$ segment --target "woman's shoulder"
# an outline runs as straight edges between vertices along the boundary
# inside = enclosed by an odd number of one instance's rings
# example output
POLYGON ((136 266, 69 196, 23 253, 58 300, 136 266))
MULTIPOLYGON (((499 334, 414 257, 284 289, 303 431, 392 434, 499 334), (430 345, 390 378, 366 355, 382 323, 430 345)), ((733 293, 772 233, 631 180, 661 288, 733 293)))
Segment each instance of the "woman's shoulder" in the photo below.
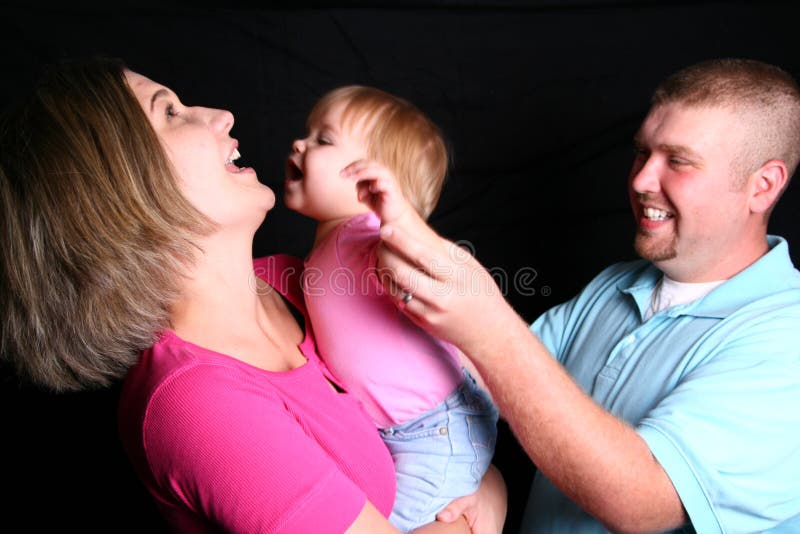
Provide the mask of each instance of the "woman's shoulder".
POLYGON ((262 414, 269 405, 278 412, 283 406, 280 397, 267 373, 237 360, 186 342, 173 333, 168 331, 150 348, 143 352, 141 359, 130 371, 124 382, 119 405, 121 426, 130 444, 145 443, 152 447, 157 441, 183 439, 198 439, 203 435, 212 435, 212 428, 219 428, 232 411, 255 409, 256 402, 262 414))
POLYGON ((154 345, 144 351, 136 365, 129 371, 124 383, 121 400, 124 405, 136 406, 141 413, 148 409, 154 398, 165 391, 172 391, 179 389, 183 391, 194 390, 202 394, 194 398, 204 398, 210 395, 215 395, 214 389, 224 389, 230 385, 216 387, 223 382, 218 377, 225 376, 227 382, 236 377, 244 380, 246 371, 240 363, 232 358, 209 351, 182 339, 170 330, 165 330, 154 345))

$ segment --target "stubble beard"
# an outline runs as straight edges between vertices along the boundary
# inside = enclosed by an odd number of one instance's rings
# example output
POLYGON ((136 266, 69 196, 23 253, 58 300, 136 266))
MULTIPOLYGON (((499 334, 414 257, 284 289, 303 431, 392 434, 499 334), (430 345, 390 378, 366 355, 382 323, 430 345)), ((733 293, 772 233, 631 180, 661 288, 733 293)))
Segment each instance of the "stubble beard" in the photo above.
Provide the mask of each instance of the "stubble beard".
POLYGON ((642 229, 638 229, 634 241, 634 248, 637 254, 644 259, 654 262, 664 261, 672 259, 677 256, 677 237, 673 235, 667 238, 658 239, 650 233, 642 229))

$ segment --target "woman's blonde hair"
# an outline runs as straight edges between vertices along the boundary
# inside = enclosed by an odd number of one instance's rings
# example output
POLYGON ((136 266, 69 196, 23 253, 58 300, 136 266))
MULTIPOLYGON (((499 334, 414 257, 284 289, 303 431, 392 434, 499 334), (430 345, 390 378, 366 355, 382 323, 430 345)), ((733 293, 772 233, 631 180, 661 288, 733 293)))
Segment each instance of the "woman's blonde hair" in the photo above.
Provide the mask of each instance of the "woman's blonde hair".
POLYGON ((3 252, 0 262, 0 351, 22 375, 43 386, 60 392, 105 385, 123 376, 144 348, 151 346, 168 322, 168 311, 177 294, 180 276, 196 252, 192 239, 210 231, 213 224, 189 204, 179 192, 171 165, 142 108, 126 83, 124 62, 109 57, 61 62, 47 70, 31 96, 0 122, 0 206, 3 212, 0 246, 3 252))
POLYGON ((415 106, 406 100, 373 87, 357 85, 349 85, 332 90, 321 97, 311 110, 307 122, 309 126, 318 123, 327 111, 338 104, 344 104, 342 119, 347 127, 361 121, 365 128, 368 156, 386 166, 394 173, 406 198, 424 218, 428 218, 438 202, 448 167, 448 153, 440 129, 415 106))

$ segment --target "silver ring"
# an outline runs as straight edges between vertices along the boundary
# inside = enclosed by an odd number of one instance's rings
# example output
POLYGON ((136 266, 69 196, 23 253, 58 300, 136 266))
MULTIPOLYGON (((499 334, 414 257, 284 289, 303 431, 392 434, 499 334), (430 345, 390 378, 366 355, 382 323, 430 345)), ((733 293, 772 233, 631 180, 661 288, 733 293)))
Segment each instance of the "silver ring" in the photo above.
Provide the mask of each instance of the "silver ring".
POLYGON ((407 305, 413 298, 413 294, 409 292, 405 292, 402 298, 404 305, 407 305))

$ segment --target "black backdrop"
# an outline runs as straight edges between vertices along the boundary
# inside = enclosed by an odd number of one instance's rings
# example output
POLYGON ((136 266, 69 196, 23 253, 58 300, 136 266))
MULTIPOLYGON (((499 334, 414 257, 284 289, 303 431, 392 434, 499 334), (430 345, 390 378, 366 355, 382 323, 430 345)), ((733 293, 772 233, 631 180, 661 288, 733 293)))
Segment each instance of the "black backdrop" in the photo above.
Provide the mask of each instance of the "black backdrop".
MULTIPOLYGON (((9 103, 25 90, 43 60, 100 52, 123 57, 132 68, 175 89, 185 103, 230 109, 238 119, 231 135, 239 139, 243 159, 280 198, 256 237, 254 255, 287 252, 302 256, 313 239, 313 222, 285 209, 280 200, 284 158, 292 139, 303 133, 305 115, 319 94, 341 84, 360 83, 378 86, 414 101, 442 127, 452 148, 453 166, 431 224, 445 236, 468 243, 479 259, 508 282, 507 298, 527 320, 573 295, 595 272, 615 260, 632 258, 632 223, 624 187, 631 159, 631 138, 648 105, 648 97, 661 78, 689 63, 712 57, 743 56, 774 62, 800 77, 800 60, 795 37, 799 7, 779 2, 523 1, 356 2, 227 3, 227 7, 201 3, 145 2, 43 9, 27 1, 0 6, 0 102, 9 103)), ((74 528, 80 531, 161 531, 165 527, 129 468, 117 441, 114 418, 116 389, 68 395, 52 395, 20 384, 7 369, 2 375, 2 486, 6 490, 0 523, 19 521, 33 528, 74 528)), ((503 423, 495 462, 505 474, 510 493, 508 532, 516 531, 533 469, 503 423)), ((800 197, 790 189, 775 212, 771 230, 793 240, 798 233, 793 216, 800 197)))

